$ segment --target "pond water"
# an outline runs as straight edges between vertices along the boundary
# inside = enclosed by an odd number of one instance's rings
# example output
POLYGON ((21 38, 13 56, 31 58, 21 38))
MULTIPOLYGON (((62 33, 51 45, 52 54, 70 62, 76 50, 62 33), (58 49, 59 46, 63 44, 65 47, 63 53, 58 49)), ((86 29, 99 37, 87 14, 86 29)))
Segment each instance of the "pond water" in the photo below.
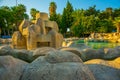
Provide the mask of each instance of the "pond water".
POLYGON ((98 49, 104 47, 109 48, 113 48, 117 46, 120 46, 120 43, 110 43, 98 42, 88 42, 85 44, 95 49, 98 49))
MULTIPOLYGON (((113 48, 117 46, 120 46, 120 43, 115 43, 103 42, 85 42, 86 45, 91 47, 92 48, 97 49, 105 47, 108 48, 113 48)), ((79 41, 76 42, 78 43, 84 43, 84 41, 83 40, 79 40, 79 41)))

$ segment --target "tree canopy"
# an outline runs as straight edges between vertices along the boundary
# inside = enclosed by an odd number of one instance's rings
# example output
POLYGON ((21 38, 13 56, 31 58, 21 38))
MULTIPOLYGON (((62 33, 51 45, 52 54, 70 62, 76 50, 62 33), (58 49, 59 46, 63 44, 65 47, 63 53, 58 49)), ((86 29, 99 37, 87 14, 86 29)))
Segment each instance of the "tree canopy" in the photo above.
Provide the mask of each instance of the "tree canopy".
POLYGON ((72 14, 74 10, 72 4, 68 1, 65 8, 64 8, 62 16, 62 18, 61 22, 62 20, 61 25, 61 30, 64 35, 67 31, 68 28, 69 30, 72 25, 73 21, 73 19, 72 14))
POLYGON ((0 28, 2 32, 0 33, 3 35, 8 35, 12 34, 14 30, 18 30, 18 27, 22 20, 24 19, 28 19, 29 17, 26 13, 26 7, 22 4, 20 4, 17 6, 10 7, 6 6, 1 6, 0 9, 0 28))
MULTIPOLYGON (((71 33, 72 35, 80 37, 84 37, 84 35, 93 33, 94 32, 100 32, 109 33, 115 31, 120 32, 120 8, 115 8, 109 7, 104 10, 97 10, 95 5, 88 7, 88 9, 75 9, 69 1, 67 1, 66 5, 63 9, 63 12, 61 13, 57 13, 57 7, 56 3, 52 1, 49 5, 48 7, 49 13, 49 20, 54 21, 56 21, 58 24, 60 31, 64 36, 65 37, 67 33, 71 33)), ((27 13, 26 12, 26 6, 22 4, 17 4, 19 5, 11 7, 5 6, 1 6, 0 9, 0 31, 2 35, 9 35, 13 33, 13 31, 18 30, 18 27, 22 20, 25 19, 29 19, 29 17, 27 13)), ((32 18, 30 19, 35 20, 36 14, 38 12, 40 12, 37 9, 33 8, 31 8, 30 13, 30 14, 32 18)))
POLYGON ((35 21, 36 15, 36 13, 40 12, 34 8, 31 8, 30 13, 33 21, 34 19, 35 21))

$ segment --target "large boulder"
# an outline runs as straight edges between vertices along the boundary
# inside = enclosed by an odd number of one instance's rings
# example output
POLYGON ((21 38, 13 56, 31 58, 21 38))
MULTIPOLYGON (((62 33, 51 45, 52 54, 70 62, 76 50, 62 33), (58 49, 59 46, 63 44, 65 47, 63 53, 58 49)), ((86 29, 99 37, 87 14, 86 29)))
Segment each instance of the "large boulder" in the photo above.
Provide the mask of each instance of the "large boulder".
POLYGON ((78 56, 70 52, 64 51, 59 51, 55 50, 57 51, 50 51, 49 54, 45 55, 46 56, 41 56, 34 61, 28 66, 26 68, 21 78, 21 80, 95 80, 92 74, 88 68, 84 65, 78 56))
POLYGON ((117 46, 113 49, 116 49, 119 53, 120 51, 120 46, 117 46))
POLYGON ((99 59, 97 58, 102 59, 104 55, 104 53, 103 49, 95 50, 97 49, 84 49, 81 53, 81 58, 84 62, 85 61, 93 59, 99 59))
POLYGON ((116 47, 117 48, 105 48, 104 51, 105 55, 104 53, 104 59, 111 60, 116 59, 114 58, 120 57, 120 49, 116 47))
POLYGON ((46 58, 47 62, 52 63, 56 63, 69 62, 82 62, 82 60, 78 57, 80 56, 78 56, 73 53, 65 51, 61 51, 55 50, 56 51, 52 51, 48 53, 49 54, 45 56, 45 60, 46 58))
POLYGON ((26 64, 27 66, 27 63, 18 59, 14 58, 11 56, 0 56, 0 80, 20 80, 20 78, 22 74, 25 67, 26 64))
POLYGON ((48 52, 53 51, 55 51, 55 49, 50 47, 40 47, 42 48, 38 48, 33 51, 33 55, 34 59, 38 58, 40 56, 44 56, 48 54, 48 52))
POLYGON ((33 51, 31 51, 23 49, 12 49, 12 47, 8 45, 4 45, 6 46, 1 46, 0 49, 0 56, 10 55, 16 58, 18 58, 25 61, 30 62, 32 62, 34 60, 33 55, 33 51))
POLYGON ((11 46, 5 45, 4 46, 0 46, 0 56, 7 55, 11 55, 13 52, 13 50, 11 46))
POLYGON ((33 51, 23 49, 17 50, 19 49, 14 49, 12 54, 11 55, 16 58, 18 58, 27 62, 32 62, 34 60, 33 55, 33 51))
POLYGON ((98 64, 107 66, 112 67, 118 69, 120 69, 120 56, 119 58, 115 58, 117 59, 111 61, 99 59, 95 59, 84 62, 84 64, 98 64))
POLYGON ((64 47, 59 50, 64 51, 68 51, 73 53, 79 56, 80 58, 81 56, 81 50, 80 50, 77 48, 65 47, 64 47))
POLYGON ((87 65, 94 75, 95 79, 96 80, 120 80, 120 70, 118 69, 107 66, 98 64, 89 64, 87 65))

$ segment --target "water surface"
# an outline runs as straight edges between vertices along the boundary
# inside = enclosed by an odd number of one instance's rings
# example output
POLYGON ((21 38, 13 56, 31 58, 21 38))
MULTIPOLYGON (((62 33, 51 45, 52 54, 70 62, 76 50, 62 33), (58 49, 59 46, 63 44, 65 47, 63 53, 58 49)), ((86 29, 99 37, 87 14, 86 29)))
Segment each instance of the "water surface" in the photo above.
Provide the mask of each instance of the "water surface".
POLYGON ((115 43, 103 42, 84 42, 84 40, 80 40, 76 42, 79 43, 85 43, 86 45, 91 47, 92 48, 97 49, 105 47, 108 48, 113 48, 117 46, 120 46, 120 43, 115 43))

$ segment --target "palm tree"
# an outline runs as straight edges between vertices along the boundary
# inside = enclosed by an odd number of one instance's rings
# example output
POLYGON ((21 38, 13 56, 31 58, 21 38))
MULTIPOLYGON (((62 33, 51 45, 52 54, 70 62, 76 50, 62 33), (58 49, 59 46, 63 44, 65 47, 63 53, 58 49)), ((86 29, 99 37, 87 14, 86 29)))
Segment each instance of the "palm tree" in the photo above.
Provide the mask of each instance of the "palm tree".
POLYGON ((116 17, 114 22, 114 26, 115 25, 117 29, 117 33, 120 33, 120 17, 116 17))
POLYGON ((106 8, 106 12, 108 16, 109 19, 112 19, 113 10, 110 6, 109 8, 106 8))
POLYGON ((55 2, 51 2, 49 8, 49 14, 52 15, 55 13, 56 13, 56 11, 57 7, 55 2))

